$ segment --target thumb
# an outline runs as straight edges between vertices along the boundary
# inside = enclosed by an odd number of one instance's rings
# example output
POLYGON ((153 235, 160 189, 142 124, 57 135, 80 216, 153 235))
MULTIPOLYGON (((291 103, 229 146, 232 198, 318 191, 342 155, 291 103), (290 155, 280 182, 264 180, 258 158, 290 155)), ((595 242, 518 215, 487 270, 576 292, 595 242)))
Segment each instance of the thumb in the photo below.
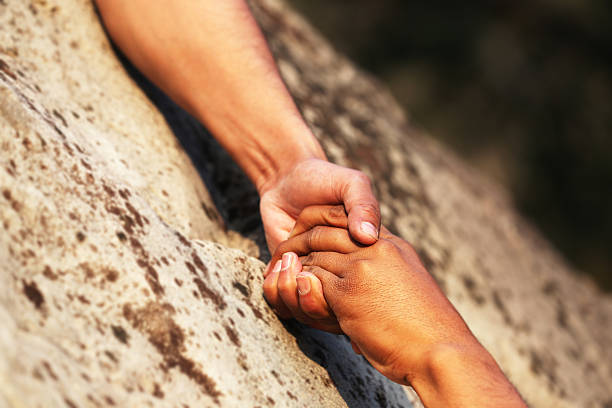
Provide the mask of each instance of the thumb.
POLYGON ((307 272, 300 272, 296 277, 300 309, 309 317, 313 319, 328 319, 333 315, 325 299, 321 282, 314 274, 307 272))
MULTIPOLYGON (((338 290, 340 278, 335 274, 317 266, 307 265, 303 265, 301 276, 315 275, 314 276, 321 284, 313 286, 317 289, 322 289, 322 299, 319 300, 327 303, 328 306, 333 309, 334 300, 337 300, 339 295, 338 290)), ((315 283, 317 283, 315 279, 310 281, 315 283)))
POLYGON ((342 198, 345 208, 348 214, 348 227, 352 238, 361 243, 367 245, 371 245, 377 241, 381 222, 379 205, 372 191, 370 180, 365 174, 358 172, 356 176, 351 177, 349 182, 346 186, 342 198))

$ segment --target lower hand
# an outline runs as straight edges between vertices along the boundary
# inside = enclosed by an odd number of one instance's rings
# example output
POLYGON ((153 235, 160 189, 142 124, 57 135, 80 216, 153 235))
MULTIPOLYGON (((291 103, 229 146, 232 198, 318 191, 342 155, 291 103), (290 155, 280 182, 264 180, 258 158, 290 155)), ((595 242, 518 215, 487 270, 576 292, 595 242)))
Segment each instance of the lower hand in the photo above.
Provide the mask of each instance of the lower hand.
POLYGON ((317 206, 306 209, 299 218, 289 240, 279 244, 270 264, 276 266, 267 274, 264 284, 264 295, 282 318, 292 317, 311 326, 332 332, 342 332, 349 336, 353 344, 372 364, 375 368, 394 381, 405 383, 411 372, 417 372, 423 356, 438 345, 451 342, 474 345, 478 343, 454 308, 425 269, 411 245, 395 236, 383 227, 379 239, 375 244, 365 247, 353 240, 346 229, 348 219, 341 206, 317 206), (298 287, 299 282, 301 287, 310 286, 308 290, 298 287))
POLYGON ((426 407, 471 407, 490 406, 516 408, 525 408, 526 404, 505 376, 491 355, 480 345, 458 313, 425 269, 410 244, 391 234, 383 227, 378 241, 367 248, 352 240, 346 229, 348 221, 342 207, 317 206, 306 209, 300 216, 290 238, 279 245, 271 260, 277 267, 267 274, 264 283, 264 292, 269 302, 279 311, 313 326, 330 331, 341 331, 348 335, 355 351, 364 355, 374 368, 393 381, 412 385, 426 407))

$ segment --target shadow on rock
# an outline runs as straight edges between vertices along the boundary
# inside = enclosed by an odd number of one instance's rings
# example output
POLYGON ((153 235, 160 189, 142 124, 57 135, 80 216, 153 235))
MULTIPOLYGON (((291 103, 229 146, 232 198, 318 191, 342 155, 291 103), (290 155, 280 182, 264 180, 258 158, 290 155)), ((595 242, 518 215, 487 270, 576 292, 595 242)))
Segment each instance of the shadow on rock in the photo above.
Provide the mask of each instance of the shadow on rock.
POLYGON ((238 232, 244 236, 255 241, 259 248, 262 260, 268 261, 269 256, 259 212, 259 196, 254 186, 240 168, 205 127, 192 116, 176 104, 162 91, 151 82, 126 59, 119 49, 113 48, 127 72, 162 114, 176 137, 191 160, 207 188, 223 221, 225 227, 238 232))
POLYGON ((395 407, 413 407, 403 388, 380 374, 361 356, 354 353, 349 341, 345 336, 335 335, 310 328, 293 320, 283 323, 285 327, 296 339, 299 347, 305 355, 326 369, 333 384, 340 394, 349 408, 395 407))

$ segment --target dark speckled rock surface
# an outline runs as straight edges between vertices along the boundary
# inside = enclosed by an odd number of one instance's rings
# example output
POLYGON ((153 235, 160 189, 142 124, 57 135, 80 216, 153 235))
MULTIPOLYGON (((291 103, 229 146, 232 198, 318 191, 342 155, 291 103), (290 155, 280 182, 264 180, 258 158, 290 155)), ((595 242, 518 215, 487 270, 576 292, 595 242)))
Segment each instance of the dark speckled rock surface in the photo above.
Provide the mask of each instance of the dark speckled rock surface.
POLYGON ((285 328, 265 304, 261 288, 263 263, 250 255, 258 254, 257 244, 233 230, 258 238, 257 197, 226 156, 219 156, 207 146, 203 130, 172 105, 160 106, 170 125, 125 71, 106 38, 90 2, 84 0, 38 1, 0 1, 0 237, 0 407, 85 407, 89 406, 162 407, 199 407, 410 406, 412 396, 374 371, 361 357, 354 355, 346 338, 320 333, 291 323, 285 328), (186 145, 200 172, 193 166, 180 144, 186 145), (205 183, 216 197, 217 210, 205 183))

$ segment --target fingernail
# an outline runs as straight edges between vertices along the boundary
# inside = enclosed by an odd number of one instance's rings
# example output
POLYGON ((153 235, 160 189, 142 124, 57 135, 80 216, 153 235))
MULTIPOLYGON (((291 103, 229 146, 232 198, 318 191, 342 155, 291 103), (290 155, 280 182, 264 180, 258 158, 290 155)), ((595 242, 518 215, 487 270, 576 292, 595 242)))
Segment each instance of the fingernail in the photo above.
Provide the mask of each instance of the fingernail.
POLYGON ((278 260, 275 265, 273 270, 272 273, 279 273, 281 269, 281 264, 282 264, 281 260, 278 260))
POLYGON ((361 226, 361 231, 365 234, 373 238, 377 239, 378 237, 378 232, 376 228, 372 223, 368 222, 362 222, 360 228, 361 226))
POLYGON ((302 276, 298 275, 297 277, 296 275, 297 288, 299 295, 304 295, 308 294, 311 288, 310 279, 306 276, 302 276))
POLYGON ((282 268, 280 269, 284 270, 288 268, 292 265, 293 259, 292 254, 290 253, 286 253, 282 255, 282 268))

